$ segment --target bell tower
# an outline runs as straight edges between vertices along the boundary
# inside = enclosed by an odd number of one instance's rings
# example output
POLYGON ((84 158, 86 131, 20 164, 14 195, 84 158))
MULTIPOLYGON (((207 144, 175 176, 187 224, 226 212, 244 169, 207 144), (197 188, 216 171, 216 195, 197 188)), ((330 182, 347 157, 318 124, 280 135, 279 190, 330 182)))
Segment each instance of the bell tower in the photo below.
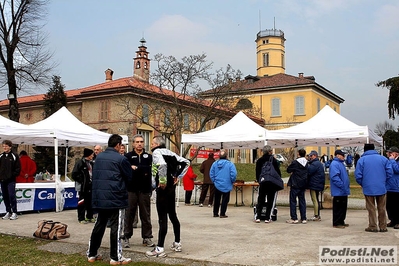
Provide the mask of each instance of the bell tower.
POLYGON ((257 76, 269 76, 281 73, 285 73, 285 40, 283 31, 274 29, 260 31, 257 35, 256 43, 257 57, 257 76))
POLYGON ((146 41, 143 37, 140 41, 141 45, 137 48, 140 50, 136 51, 136 56, 134 59, 134 64, 133 77, 139 79, 143 81, 149 82, 150 64, 150 60, 148 57, 149 52, 147 52, 146 41))

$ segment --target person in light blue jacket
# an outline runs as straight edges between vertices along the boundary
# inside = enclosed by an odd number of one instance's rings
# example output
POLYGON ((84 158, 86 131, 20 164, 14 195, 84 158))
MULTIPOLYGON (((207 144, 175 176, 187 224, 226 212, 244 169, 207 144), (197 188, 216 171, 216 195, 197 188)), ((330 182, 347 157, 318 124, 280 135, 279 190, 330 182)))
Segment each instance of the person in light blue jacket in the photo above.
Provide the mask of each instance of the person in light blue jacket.
POLYGON ((233 188, 233 184, 236 180, 237 172, 235 165, 227 159, 227 152, 221 149, 219 159, 212 164, 210 171, 210 177, 215 186, 215 190, 213 212, 213 217, 219 217, 219 206, 220 208, 220 218, 227 218, 226 212, 227 208, 230 198, 230 192, 233 188))
POLYGON ((393 175, 391 164, 387 158, 377 153, 374 149, 374 144, 364 144, 364 153, 359 160, 355 172, 356 182, 362 187, 366 202, 366 208, 368 212, 369 220, 369 226, 364 230, 367 232, 378 232, 378 228, 380 232, 387 232, 386 201, 386 183, 393 175), (378 211, 378 227, 377 226, 377 213, 378 211), (377 211, 376 210, 376 206, 377 204, 377 211))
POLYGON ((336 150, 334 154, 335 156, 333 160, 330 165, 329 170, 330 182, 331 194, 333 197, 333 227, 343 229, 350 225, 345 223, 346 215, 347 211, 348 195, 350 195, 350 184, 348 174, 344 164, 345 157, 345 153, 341 150, 336 150))
POLYGON ((386 206, 388 217, 390 221, 387 225, 387 227, 392 227, 395 229, 399 229, 399 207, 398 209, 399 201, 399 148, 392 146, 387 152, 388 157, 392 167, 393 173, 392 178, 388 179, 386 183, 387 193, 386 206))

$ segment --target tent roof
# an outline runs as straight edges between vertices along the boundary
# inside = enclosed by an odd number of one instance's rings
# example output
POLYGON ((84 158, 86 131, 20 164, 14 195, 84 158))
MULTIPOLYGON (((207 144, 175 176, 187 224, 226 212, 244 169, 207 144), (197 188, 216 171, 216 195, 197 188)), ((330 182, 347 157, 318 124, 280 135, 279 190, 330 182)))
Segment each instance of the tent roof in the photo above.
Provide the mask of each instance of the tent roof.
POLYGON ((29 130, 29 126, 11 120, 7 118, 0 115, 0 139, 5 140, 5 139, 10 140, 14 143, 21 143, 21 140, 26 139, 28 139, 27 136, 26 132, 29 130))
POLYGON ((54 138, 57 138, 59 146, 84 146, 100 144, 107 144, 110 134, 95 129, 85 124, 75 117, 66 107, 62 107, 56 112, 47 118, 29 126, 30 129, 34 131, 28 144, 34 144, 38 146, 54 146, 54 138))
POLYGON ((366 126, 359 126, 334 111, 330 106, 326 105, 320 112, 308 120, 295 126, 279 130, 269 131, 267 133, 267 144, 273 147, 286 147, 309 146, 355 146, 362 145, 367 142, 382 146, 382 138, 378 136, 366 126))
POLYGON ((234 117, 224 124, 216 128, 204 132, 193 134, 182 134, 182 143, 198 146, 203 146, 209 148, 219 149, 221 148, 234 149, 234 148, 238 149, 242 148, 247 149, 261 148, 265 145, 266 129, 260 126, 247 117, 244 113, 240 111, 234 117))

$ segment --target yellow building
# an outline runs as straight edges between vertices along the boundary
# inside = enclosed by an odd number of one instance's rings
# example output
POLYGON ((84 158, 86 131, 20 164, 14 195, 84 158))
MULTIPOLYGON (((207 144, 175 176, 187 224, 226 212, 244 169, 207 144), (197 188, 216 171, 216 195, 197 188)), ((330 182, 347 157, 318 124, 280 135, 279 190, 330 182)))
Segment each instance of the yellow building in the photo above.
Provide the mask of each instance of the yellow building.
MULTIPOLYGON (((238 80, 229 88, 227 93, 235 95, 240 98, 239 103, 244 100, 250 101, 255 108, 259 110, 259 117, 265 120, 267 129, 275 130, 295 125, 309 119, 319 112, 326 104, 339 113, 340 111, 340 104, 345 100, 316 82, 314 76, 304 76, 303 72, 295 76, 285 74, 285 44, 284 31, 272 29, 261 31, 257 34, 256 43, 257 67, 257 76, 248 75, 242 80, 238 80), (245 99, 241 98, 245 95, 245 99)), ((325 153, 328 155, 331 153, 329 148, 313 147, 307 147, 307 150, 316 149, 320 154, 325 153)), ((202 95, 209 98, 211 90, 202 95)))

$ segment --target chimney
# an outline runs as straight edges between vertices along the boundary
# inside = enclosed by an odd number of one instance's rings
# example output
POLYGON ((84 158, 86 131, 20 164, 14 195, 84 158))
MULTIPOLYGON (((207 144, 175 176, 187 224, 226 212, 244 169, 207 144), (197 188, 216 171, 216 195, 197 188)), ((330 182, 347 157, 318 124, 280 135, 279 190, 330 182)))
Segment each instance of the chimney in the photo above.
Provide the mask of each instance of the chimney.
POLYGON ((106 77, 105 81, 108 82, 108 81, 112 81, 112 77, 114 72, 112 72, 114 71, 108 68, 105 72, 106 77))
POLYGON ((304 77, 303 74, 305 73, 302 72, 300 73, 298 73, 299 78, 303 78, 304 77))

